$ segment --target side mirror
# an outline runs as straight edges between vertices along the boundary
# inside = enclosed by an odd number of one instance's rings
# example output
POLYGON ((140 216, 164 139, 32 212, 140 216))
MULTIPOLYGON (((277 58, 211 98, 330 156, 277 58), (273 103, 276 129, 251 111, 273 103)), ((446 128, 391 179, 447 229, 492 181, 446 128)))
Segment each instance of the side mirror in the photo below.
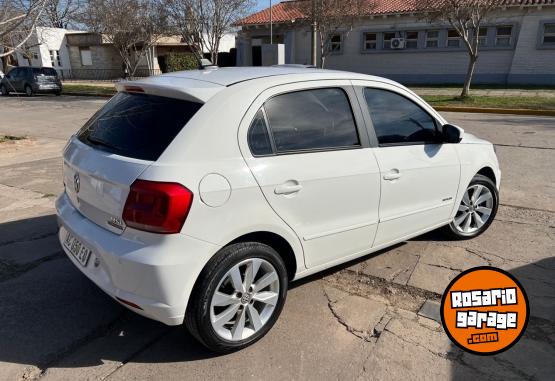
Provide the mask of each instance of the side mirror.
POLYGON ((442 127, 442 131, 443 139, 444 143, 458 143, 462 140, 462 136, 464 132, 461 128, 450 124, 447 124, 442 127))

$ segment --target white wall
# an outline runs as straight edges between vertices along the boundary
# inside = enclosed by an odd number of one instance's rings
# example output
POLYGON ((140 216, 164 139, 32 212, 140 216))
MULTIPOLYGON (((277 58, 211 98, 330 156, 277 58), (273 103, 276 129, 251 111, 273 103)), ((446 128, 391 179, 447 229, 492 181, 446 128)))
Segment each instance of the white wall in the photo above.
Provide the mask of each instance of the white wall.
MULTIPOLYGON (((422 30, 420 44, 424 43, 424 31, 428 29, 441 29, 444 36, 449 25, 430 24, 423 20, 413 15, 366 18, 357 24, 345 37, 341 53, 327 56, 326 68, 352 71, 388 77, 404 82, 434 83, 462 82, 466 73, 469 58, 466 49, 451 49, 377 50, 368 53, 362 50, 363 32, 368 31, 376 32, 422 30)), ((476 82, 501 83, 511 82, 555 84, 555 49, 538 49, 537 40, 541 21, 555 22, 555 6, 543 6, 541 9, 537 7, 510 7, 498 10, 487 22, 484 26, 513 25, 513 45, 507 48, 494 46, 495 36, 495 28, 490 29, 489 46, 481 48, 474 78, 476 82)), ((286 39, 286 50, 290 55, 292 63, 303 64, 310 64, 310 52, 311 34, 309 28, 289 24, 277 26, 292 31, 292 38, 286 39)), ((269 31, 262 28, 243 28, 242 36, 260 36, 269 31)))

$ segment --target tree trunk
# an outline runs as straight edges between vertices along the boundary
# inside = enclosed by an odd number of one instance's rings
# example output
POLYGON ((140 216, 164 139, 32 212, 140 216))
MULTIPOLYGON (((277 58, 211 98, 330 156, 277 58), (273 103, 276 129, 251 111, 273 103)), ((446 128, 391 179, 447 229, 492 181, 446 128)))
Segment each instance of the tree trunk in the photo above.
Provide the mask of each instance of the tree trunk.
POLYGON ((318 65, 317 60, 317 39, 318 39, 317 35, 318 29, 316 21, 315 20, 312 24, 312 28, 311 33, 312 37, 311 38, 311 65, 316 67, 318 65))
POLYGON ((469 96, 471 84, 475 69, 475 67, 477 60, 477 56, 471 55, 470 56, 469 63, 465 80, 463 89, 461 94, 461 98, 465 98, 465 97, 469 96))

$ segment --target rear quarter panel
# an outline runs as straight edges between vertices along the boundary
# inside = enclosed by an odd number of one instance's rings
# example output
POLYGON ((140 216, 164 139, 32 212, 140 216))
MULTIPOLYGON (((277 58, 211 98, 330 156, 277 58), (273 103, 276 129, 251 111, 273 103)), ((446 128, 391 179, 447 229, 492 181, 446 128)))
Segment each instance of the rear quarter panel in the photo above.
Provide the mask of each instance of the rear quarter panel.
MULTIPOLYGON (((298 238, 291 228, 278 217, 268 204, 239 150, 238 137, 238 129, 246 111, 254 99, 262 90, 256 86, 250 87, 240 84, 223 90, 207 102, 189 122, 169 146, 156 163, 147 168, 140 177, 147 180, 180 182, 194 193, 193 205, 182 230, 183 234, 220 246, 223 246, 243 235, 254 232, 263 231, 277 234, 284 238, 292 247, 296 257, 297 271, 305 269, 303 251, 298 238), (231 189, 229 197, 223 205, 215 207, 207 205, 200 196, 199 187, 203 178, 209 174, 217 174, 225 178, 231 189)), ((226 190, 213 188, 210 192, 217 193, 226 190)))

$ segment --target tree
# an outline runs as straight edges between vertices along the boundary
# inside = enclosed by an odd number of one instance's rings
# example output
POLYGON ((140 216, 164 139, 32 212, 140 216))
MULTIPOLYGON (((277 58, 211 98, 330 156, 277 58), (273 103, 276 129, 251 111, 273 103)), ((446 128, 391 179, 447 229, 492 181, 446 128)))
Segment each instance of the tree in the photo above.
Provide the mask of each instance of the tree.
POLYGON ((170 22, 176 33, 180 34, 183 40, 187 43, 198 60, 202 59, 205 51, 210 54, 212 63, 217 65, 220 42, 223 36, 227 33, 231 31, 235 22, 248 14, 254 4, 252 0, 160 0, 169 13, 170 17, 170 22))
POLYGON ((47 0, 42 22, 45 26, 49 26, 57 28, 66 28, 73 23, 78 16, 85 2, 81 0, 47 0))
POLYGON ((99 33, 103 39, 112 44, 119 54, 126 69, 126 73, 133 77, 141 61, 167 29, 166 14, 162 7, 157 3, 151 0, 89 0, 80 20, 93 31, 99 33))
POLYGON ((47 0, 0 0, 0 59, 2 59, 3 66, 5 71, 8 61, 8 57, 15 53, 27 48, 29 39, 35 32, 37 24, 44 10, 45 6, 47 0))
POLYGON ((339 46, 334 39, 340 38, 339 44, 351 32, 356 21, 361 13, 363 1, 367 9, 372 6, 372 2, 361 0, 308 0, 299 2, 298 6, 300 10, 306 17, 305 21, 311 25, 312 31, 312 65, 324 68, 326 58, 339 46), (319 65, 317 65, 317 51, 319 47, 320 59, 319 65))
POLYGON ((418 4, 420 12, 431 22, 447 22, 455 29, 463 42, 469 56, 469 60, 466 77, 461 95, 461 98, 467 97, 470 92, 470 88, 476 65, 479 55, 479 34, 480 28, 486 21, 491 12, 507 1, 501 0, 443 0, 439 2, 436 0, 420 0, 418 4))

